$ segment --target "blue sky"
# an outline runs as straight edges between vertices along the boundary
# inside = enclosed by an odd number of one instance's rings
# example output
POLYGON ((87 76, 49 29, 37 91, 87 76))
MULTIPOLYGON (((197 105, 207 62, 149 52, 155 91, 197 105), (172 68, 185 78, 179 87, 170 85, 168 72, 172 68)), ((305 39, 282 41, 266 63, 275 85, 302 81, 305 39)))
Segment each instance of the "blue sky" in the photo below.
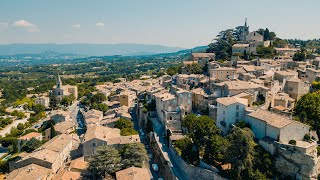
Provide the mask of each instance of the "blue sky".
POLYGON ((51 0, 0 0, 0 44, 19 43, 129 43, 156 44, 181 47, 191 47, 208 44, 218 32, 227 28, 232 28, 243 24, 246 16, 251 30, 255 30, 260 27, 264 28, 268 27, 271 31, 275 31, 280 38, 299 38, 303 39, 320 38, 320 0, 269 0, 265 1, 251 0, 171 0, 51 0))

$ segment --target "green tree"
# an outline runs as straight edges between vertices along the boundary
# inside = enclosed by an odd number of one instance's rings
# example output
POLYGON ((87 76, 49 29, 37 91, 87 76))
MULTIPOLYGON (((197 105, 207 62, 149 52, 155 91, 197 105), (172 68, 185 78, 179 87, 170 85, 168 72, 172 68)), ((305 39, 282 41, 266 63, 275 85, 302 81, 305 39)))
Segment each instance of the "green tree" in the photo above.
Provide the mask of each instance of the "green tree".
POLYGON ((262 35, 264 36, 264 40, 267 41, 267 40, 271 40, 270 33, 268 28, 267 27, 262 35))
POLYGON ((106 113, 109 109, 109 108, 106 104, 100 103, 96 104, 98 103, 93 103, 91 107, 93 109, 101 111, 104 113, 106 113))
POLYGON ((133 128, 133 122, 130 121, 123 118, 120 118, 119 120, 115 122, 115 126, 114 127, 119 129, 128 128, 133 128))
POLYGON ((190 164, 198 166, 196 165, 198 165, 200 161, 199 160, 199 153, 195 148, 192 141, 189 137, 185 137, 185 138, 175 141, 174 141, 173 145, 176 150, 181 157, 187 162, 190 164))
POLYGON ((110 146, 101 146, 97 148, 97 152, 96 153, 89 161, 89 165, 88 169, 96 178, 106 177, 116 172, 121 169, 121 158, 119 152, 114 148, 110 146))
POLYGON ((224 162, 227 157, 225 156, 230 143, 228 139, 223 137, 219 135, 212 135, 208 140, 205 149, 204 155, 203 157, 204 161, 208 162, 210 164, 217 165, 219 165, 214 163, 216 162, 224 162))
POLYGON ((237 38, 235 34, 233 29, 228 29, 224 31, 222 31, 220 32, 215 39, 215 40, 213 43, 209 44, 209 48, 205 51, 208 53, 215 53, 217 61, 218 60, 230 60, 232 53, 232 47, 236 42, 237 38))
POLYGON ((178 73, 178 67, 174 66, 170 67, 167 69, 167 74, 171 76, 172 76, 178 73))
POLYGON ((300 121, 301 121, 308 124, 312 127, 312 129, 316 130, 319 136, 320 124, 320 91, 316 91, 318 92, 309 93, 304 95, 300 98, 296 104, 294 111, 296 116, 299 117, 300 117, 300 121))
POLYGON ((236 126, 228 136, 230 143, 226 153, 227 161, 232 163, 232 167, 231 174, 232 179, 241 179, 242 176, 243 178, 243 173, 245 173, 247 169, 252 169, 253 165, 254 153, 254 149, 255 143, 253 140, 253 134, 251 130, 247 128, 242 129, 237 127, 236 126))
POLYGON ((120 131, 120 135, 123 136, 127 136, 134 135, 138 134, 138 132, 132 128, 122 128, 120 131))
POLYGON ((49 100, 49 107, 52 109, 57 109, 58 105, 58 102, 55 96, 51 94, 50 93, 49 100))
POLYGON ((50 126, 51 130, 50 128, 50 134, 51 138, 55 137, 57 134, 54 127, 54 124, 51 120, 50 122, 50 126))
POLYGON ((202 69, 200 64, 196 63, 191 63, 193 64, 189 64, 185 67, 190 70, 188 71, 192 74, 201 74, 202 73, 202 69))
POLYGON ((295 53, 292 59, 295 61, 304 61, 306 57, 306 54, 303 52, 299 52, 295 53))
POLYGON ((45 111, 45 107, 44 106, 40 104, 37 104, 33 106, 33 111, 37 114, 38 114, 45 111))
POLYGON ((96 93, 98 94, 94 94, 91 99, 91 104, 96 103, 101 103, 107 99, 105 95, 101 93, 96 93))
POLYGON ((33 151, 41 146, 41 141, 40 141, 35 138, 32 138, 26 142, 22 147, 23 150, 29 153, 33 151))
POLYGON ((121 152, 122 162, 124 168, 132 167, 133 166, 138 167, 142 167, 144 162, 147 162, 148 160, 147 152, 143 144, 141 143, 135 143, 131 144, 125 145, 121 152))
POLYGON ((17 126, 17 129, 20 130, 24 130, 24 125, 21 123, 20 122, 17 126))

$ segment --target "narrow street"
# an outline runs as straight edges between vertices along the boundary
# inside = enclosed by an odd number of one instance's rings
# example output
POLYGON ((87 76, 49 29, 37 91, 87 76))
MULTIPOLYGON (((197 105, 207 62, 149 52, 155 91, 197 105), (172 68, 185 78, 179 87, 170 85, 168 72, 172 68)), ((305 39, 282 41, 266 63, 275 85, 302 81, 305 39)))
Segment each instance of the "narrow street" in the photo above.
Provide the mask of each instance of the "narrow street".
MULTIPOLYGON (((161 135, 164 133, 164 129, 161 124, 156 118, 153 118, 152 121, 154 132, 156 136, 160 136, 159 137, 160 142, 164 145, 162 149, 162 151, 167 152, 169 156, 171 164, 172 165, 171 168, 177 178, 177 179, 181 180, 188 179, 184 177, 179 168, 172 158, 172 157, 168 149, 166 142, 166 139, 161 135)), ((140 140, 146 145, 147 142, 145 138, 146 138, 146 135, 142 136, 138 129, 140 129, 136 112, 136 107, 135 105, 131 115, 134 122, 134 128, 139 132, 140 140)), ((151 166, 153 164, 153 160, 151 159, 150 158, 149 164, 150 168, 149 168, 154 180, 156 180, 159 178, 161 178, 158 173, 153 170, 151 166)), ((150 147, 149 150, 147 147, 148 154, 151 153, 150 151, 150 147)))

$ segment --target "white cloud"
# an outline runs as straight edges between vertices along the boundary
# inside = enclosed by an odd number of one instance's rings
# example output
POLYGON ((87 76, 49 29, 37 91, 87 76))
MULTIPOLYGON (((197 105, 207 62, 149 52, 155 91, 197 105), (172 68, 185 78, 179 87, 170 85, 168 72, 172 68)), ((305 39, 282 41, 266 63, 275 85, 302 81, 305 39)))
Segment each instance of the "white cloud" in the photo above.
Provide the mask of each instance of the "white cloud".
POLYGON ((82 26, 79 24, 75 24, 77 25, 73 25, 72 28, 77 28, 78 29, 82 26))
POLYGON ((36 25, 29 22, 25 20, 19 20, 15 22, 11 25, 18 28, 23 28, 27 30, 29 32, 36 32, 40 31, 38 27, 36 25))
POLYGON ((101 22, 97 22, 99 23, 96 23, 96 27, 100 29, 103 29, 105 25, 105 24, 101 22))

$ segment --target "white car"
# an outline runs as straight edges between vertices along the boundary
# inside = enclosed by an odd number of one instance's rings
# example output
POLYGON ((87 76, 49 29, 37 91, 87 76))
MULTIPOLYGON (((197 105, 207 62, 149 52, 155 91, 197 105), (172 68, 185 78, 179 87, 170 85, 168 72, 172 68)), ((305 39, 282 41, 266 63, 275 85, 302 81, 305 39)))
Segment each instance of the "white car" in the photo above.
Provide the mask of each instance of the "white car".
POLYGON ((157 172, 159 169, 157 164, 152 164, 152 169, 157 172))
POLYGON ((151 154, 149 154, 149 158, 152 159, 153 157, 153 155, 151 154))

